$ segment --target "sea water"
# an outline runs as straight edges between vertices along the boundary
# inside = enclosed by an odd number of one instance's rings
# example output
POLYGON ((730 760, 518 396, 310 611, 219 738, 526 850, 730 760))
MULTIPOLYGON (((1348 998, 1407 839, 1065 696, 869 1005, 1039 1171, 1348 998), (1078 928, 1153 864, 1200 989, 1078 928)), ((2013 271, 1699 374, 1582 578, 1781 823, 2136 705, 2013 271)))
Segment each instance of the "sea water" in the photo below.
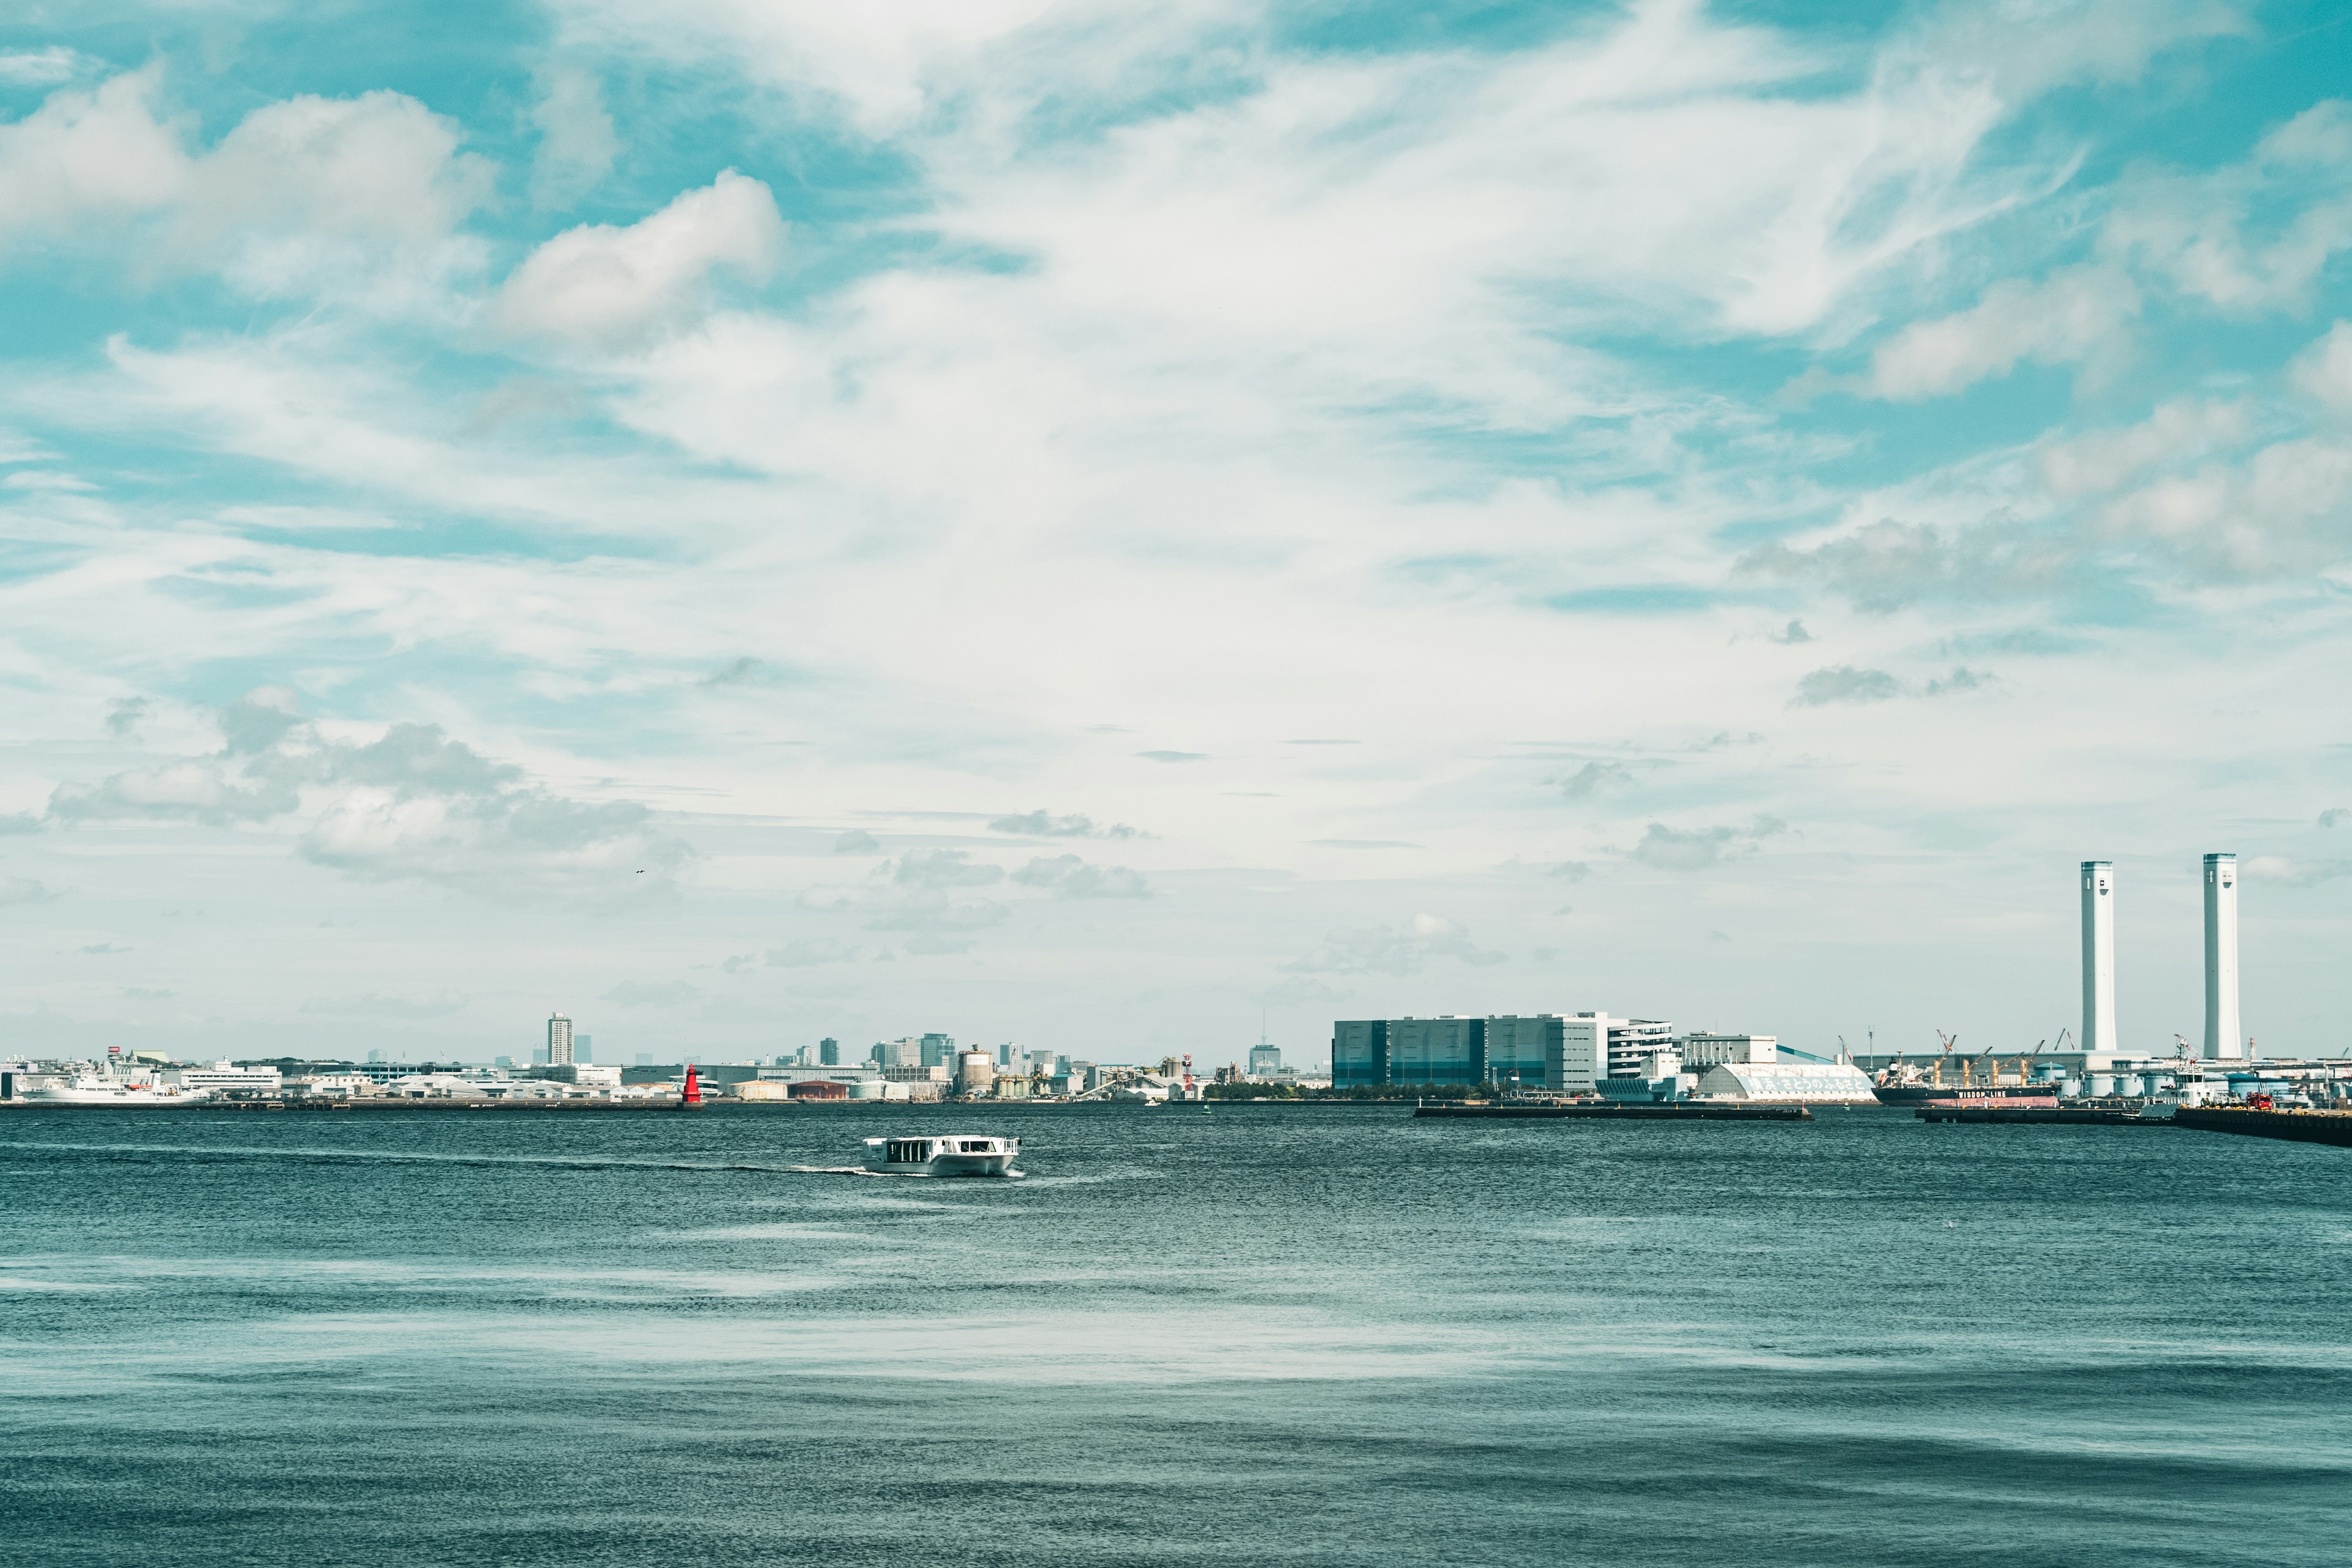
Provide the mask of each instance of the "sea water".
POLYGON ((44 1564, 1850 1564, 2329 1563, 2352 1561, 2352 1157, 2344 1151, 2168 1129, 1925 1125, 1897 1110, 1823 1110, 1811 1124, 1414 1121, 1406 1108, 804 1107, 657 1113, 16 1110, 0 1117, 0 1562, 44 1564), (1020 1181, 880 1178, 793 1169, 853 1163, 865 1135, 1001 1131, 1024 1138, 1020 1181))

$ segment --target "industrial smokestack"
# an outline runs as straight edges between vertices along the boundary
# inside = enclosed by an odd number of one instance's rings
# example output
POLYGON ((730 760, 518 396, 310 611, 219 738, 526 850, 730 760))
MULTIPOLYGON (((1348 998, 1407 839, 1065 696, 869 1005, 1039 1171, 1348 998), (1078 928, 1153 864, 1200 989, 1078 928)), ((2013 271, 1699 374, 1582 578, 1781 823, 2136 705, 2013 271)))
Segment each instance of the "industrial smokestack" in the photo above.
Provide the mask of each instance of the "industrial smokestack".
POLYGON ((2237 876, 2235 854, 2208 854, 2203 857, 2206 1013, 2203 1054, 2206 1058, 2230 1060, 2244 1058, 2239 1005, 2237 876))
POLYGON ((2113 863, 2096 859, 2082 863, 2082 927, 2083 998, 2082 1048, 2087 1053, 2112 1054, 2117 1050, 2115 1015, 2113 863))

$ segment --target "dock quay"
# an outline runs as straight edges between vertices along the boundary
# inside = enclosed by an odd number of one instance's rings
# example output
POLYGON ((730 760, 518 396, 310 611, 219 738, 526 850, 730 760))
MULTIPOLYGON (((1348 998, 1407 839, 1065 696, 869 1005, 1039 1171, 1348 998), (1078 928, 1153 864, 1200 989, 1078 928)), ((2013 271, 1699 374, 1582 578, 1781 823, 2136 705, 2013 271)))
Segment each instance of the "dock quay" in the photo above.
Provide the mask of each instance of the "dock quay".
POLYGON ((1801 1104, 1761 1103, 1704 1103, 1682 1101, 1652 1103, 1575 1103, 1540 1105, 1444 1103, 1418 1105, 1414 1111, 1415 1118, 1626 1121, 1808 1121, 1814 1120, 1809 1108, 1801 1104))
POLYGON ((2352 1112, 2326 1110, 2263 1110, 2226 1107, 2183 1108, 2176 1116, 2174 1124, 2184 1128, 2352 1147, 2352 1112))
POLYGON ((2003 1107, 1977 1103, 1931 1103, 1919 1107, 1914 1114, 1920 1121, 1934 1123, 2056 1124, 2166 1127, 2173 1125, 2172 1121, 2140 1117, 2136 1110, 2072 1107, 2003 1107))

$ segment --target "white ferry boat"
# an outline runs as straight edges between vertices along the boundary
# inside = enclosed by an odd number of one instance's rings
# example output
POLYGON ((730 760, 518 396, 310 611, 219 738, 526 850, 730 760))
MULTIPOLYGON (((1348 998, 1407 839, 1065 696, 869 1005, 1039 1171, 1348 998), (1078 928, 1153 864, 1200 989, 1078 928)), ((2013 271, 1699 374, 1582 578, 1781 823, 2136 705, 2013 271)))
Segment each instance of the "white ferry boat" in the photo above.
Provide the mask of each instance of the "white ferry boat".
POLYGON ((866 1171, 880 1173, 939 1176, 1007 1176, 1020 1174, 1012 1166, 1020 1147, 1019 1138, 961 1133, 937 1136, 872 1138, 865 1140, 866 1171))

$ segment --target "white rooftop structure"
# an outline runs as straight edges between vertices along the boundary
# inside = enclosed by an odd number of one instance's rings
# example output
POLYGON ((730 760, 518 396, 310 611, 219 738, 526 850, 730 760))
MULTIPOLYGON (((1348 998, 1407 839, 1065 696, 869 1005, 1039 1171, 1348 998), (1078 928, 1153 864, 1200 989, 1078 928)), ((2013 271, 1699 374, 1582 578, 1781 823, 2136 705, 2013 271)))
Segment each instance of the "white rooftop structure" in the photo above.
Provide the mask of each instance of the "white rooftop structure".
POLYGON ((2246 1055, 2241 1028, 2238 960, 2237 856, 2213 852, 2203 857, 2206 1005, 2203 1058, 2220 1060, 2242 1060, 2246 1055))
POLYGON ((1851 1065, 1790 1062, 1769 1064, 1727 1063, 1711 1068, 1701 1079, 1696 1091, 1697 1097, 1752 1101, 1872 1104, 1877 1101, 1869 1079, 1851 1065))

